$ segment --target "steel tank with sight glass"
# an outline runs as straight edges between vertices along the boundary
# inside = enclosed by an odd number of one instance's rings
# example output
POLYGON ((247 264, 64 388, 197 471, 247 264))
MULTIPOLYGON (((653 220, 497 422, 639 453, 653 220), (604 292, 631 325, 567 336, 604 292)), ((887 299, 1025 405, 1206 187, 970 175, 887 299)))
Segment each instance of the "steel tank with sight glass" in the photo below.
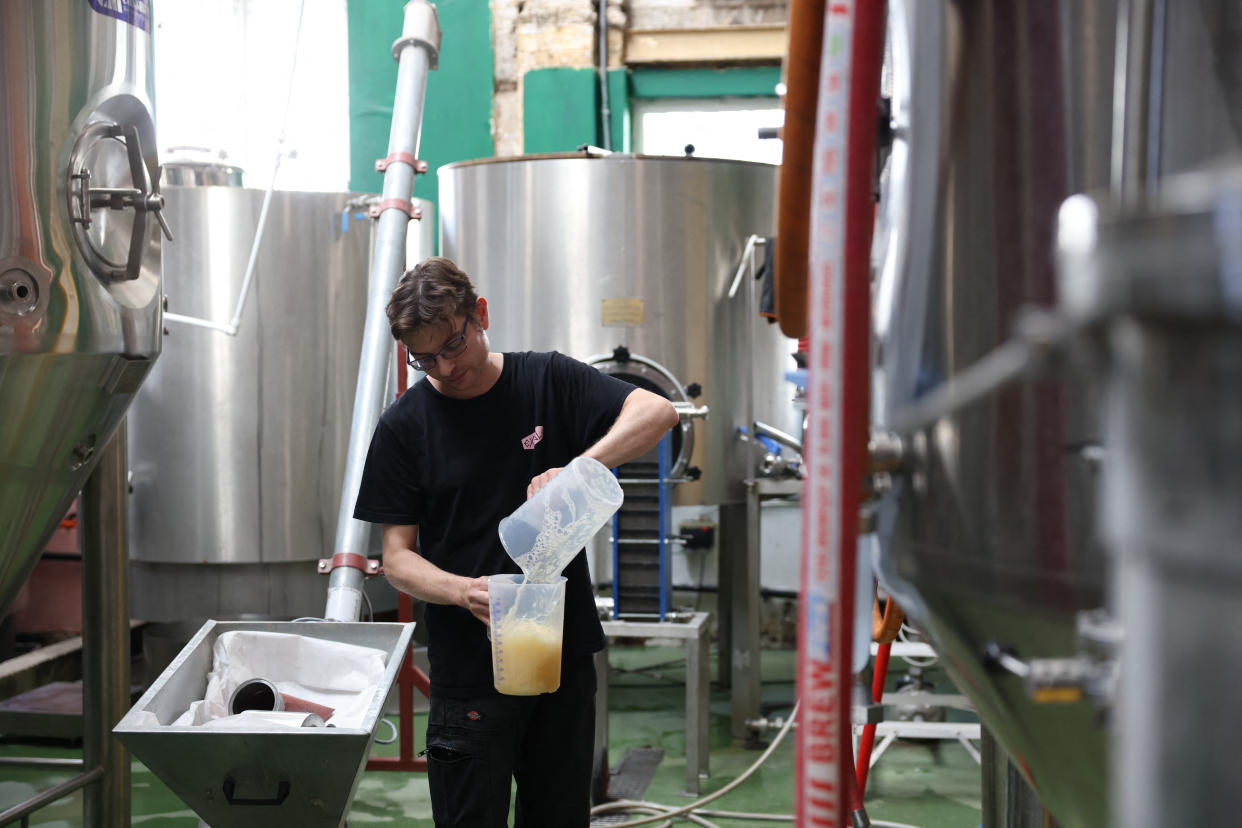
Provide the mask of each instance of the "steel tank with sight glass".
MULTIPOLYGON (((199 324, 168 320, 164 355, 130 415, 132 599, 135 615, 151 621, 237 617, 254 613, 275 618, 319 616, 327 584, 314 561, 332 557, 368 297, 367 275, 374 236, 368 210, 377 197, 349 193, 274 191, 268 204, 251 281, 234 335, 199 324)), ((267 194, 265 190, 234 185, 236 168, 191 158, 189 171, 172 161, 174 179, 203 185, 167 187, 170 219, 183 229, 184 241, 165 256, 164 271, 169 313, 226 326, 237 308, 267 194)), ((431 250, 431 221, 410 223, 408 256, 413 260, 431 250)), ((417 200, 425 216, 433 216, 433 204, 417 200)))
POLYGON ((62 2, 0 3, 0 50, 5 66, 0 86, 0 260, 0 613, 8 606, 93 468, 161 351, 161 197, 152 102, 150 21, 145 3, 62 2))
POLYGON ((743 502, 751 447, 740 439, 738 429, 750 430, 756 419, 793 435, 801 435, 801 416, 785 373, 793 369, 796 344, 759 317, 751 268, 743 267, 742 283, 731 293, 750 237, 773 233, 774 166, 733 160, 627 155, 550 154, 460 162, 440 169, 441 251, 469 273, 490 306, 489 340, 494 350, 558 350, 678 402, 708 407, 707 420, 686 421, 674 431, 672 477, 701 473, 700 479, 679 484, 673 492, 678 504, 743 502))
MULTIPOLYGON (((877 240, 873 421, 882 428, 904 422, 923 397, 951 385, 1013 334, 1024 307, 1057 303, 1054 232, 1061 203, 1073 194, 1158 186, 1159 179, 1239 145, 1238 36, 1242 21, 1235 4, 917 2, 901 0, 890 5, 891 81, 895 143, 883 178, 877 240), (1118 44, 1119 14, 1130 36, 1118 44)), ((985 651, 1009 653, 1022 660, 1077 657, 1090 644, 1092 611, 1109 609, 1105 557, 1097 541, 1097 467, 1102 457, 1095 385, 1066 372, 1016 382, 903 431, 906 469, 881 509, 881 578, 942 656, 942 663, 1059 824, 1072 828, 1110 826, 1108 699, 1041 704, 1017 675, 994 668, 985 651)), ((985 801, 985 826, 1005 817, 985 801)))

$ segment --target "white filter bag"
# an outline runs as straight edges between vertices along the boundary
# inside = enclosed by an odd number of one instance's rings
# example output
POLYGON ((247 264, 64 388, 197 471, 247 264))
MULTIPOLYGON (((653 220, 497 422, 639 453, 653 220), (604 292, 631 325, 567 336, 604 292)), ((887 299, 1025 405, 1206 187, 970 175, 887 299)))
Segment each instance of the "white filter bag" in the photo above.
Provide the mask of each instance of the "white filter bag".
POLYGON ((204 699, 193 703, 173 724, 178 726, 200 725, 229 715, 228 701, 238 685, 253 678, 260 678, 272 682, 279 692, 333 708, 335 713, 325 722, 338 728, 364 728, 367 713, 381 688, 387 654, 378 649, 293 634, 256 631, 229 631, 219 635, 213 647, 213 661, 204 699))

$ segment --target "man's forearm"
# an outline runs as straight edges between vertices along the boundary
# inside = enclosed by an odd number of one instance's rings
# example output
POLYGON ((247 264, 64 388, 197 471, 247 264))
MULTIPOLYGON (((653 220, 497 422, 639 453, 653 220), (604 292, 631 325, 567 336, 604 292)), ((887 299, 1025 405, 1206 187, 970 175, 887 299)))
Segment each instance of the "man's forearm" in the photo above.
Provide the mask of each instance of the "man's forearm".
POLYGON ((414 549, 416 533, 405 527, 385 526, 383 532, 383 560, 386 578, 398 589, 416 598, 430 603, 464 605, 466 588, 470 579, 447 572, 434 565, 414 549))
POLYGON ((637 388, 626 399, 615 423, 604 436, 584 453, 608 467, 615 467, 642 455, 656 445, 666 432, 678 423, 678 414, 670 402, 656 394, 637 388))
POLYGON ((488 623, 489 609, 486 577, 471 578, 450 573, 438 567, 416 551, 417 527, 385 524, 382 528, 383 546, 383 559, 386 577, 393 586, 417 599, 433 604, 454 605, 466 609, 483 623, 488 623))
POLYGON ((449 604, 463 606, 465 592, 470 579, 445 572, 412 550, 392 554, 384 553, 384 565, 387 578, 396 588, 420 600, 436 604, 449 604))

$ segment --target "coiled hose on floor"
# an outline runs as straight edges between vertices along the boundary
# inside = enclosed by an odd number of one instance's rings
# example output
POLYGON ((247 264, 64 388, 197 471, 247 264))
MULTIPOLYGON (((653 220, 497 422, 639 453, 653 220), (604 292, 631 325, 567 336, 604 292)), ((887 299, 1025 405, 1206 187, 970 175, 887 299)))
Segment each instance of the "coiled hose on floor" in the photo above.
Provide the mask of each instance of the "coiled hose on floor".
MULTIPOLYGON (((681 819, 708 828, 718 828, 706 817, 775 822, 794 822, 795 816, 789 815, 712 810, 703 810, 703 806, 731 792, 748 780, 768 759, 779 746, 792 728, 797 716, 800 702, 796 702, 792 712, 768 747, 743 773, 720 789, 685 806, 675 807, 647 801, 621 800, 599 804, 590 811, 593 816, 612 811, 649 811, 654 815, 614 825, 609 828, 628 828, 659 823, 658 828, 672 825, 675 819, 681 819)), ((870 824, 878 828, 919 828, 908 824, 873 819, 870 824)))

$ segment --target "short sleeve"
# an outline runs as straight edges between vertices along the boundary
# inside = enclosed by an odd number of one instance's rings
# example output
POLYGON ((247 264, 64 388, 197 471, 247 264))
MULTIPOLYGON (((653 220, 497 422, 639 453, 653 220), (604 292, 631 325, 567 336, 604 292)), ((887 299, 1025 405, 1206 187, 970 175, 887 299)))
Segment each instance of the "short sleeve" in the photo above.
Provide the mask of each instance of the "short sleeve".
POLYGON ((405 525, 416 525, 422 522, 424 500, 417 474, 417 460, 411 447, 402 440, 386 418, 381 418, 373 435, 366 459, 353 515, 355 519, 378 523, 405 525))
POLYGON ((566 411, 576 425, 577 437, 585 448, 599 440, 615 422, 627 397, 635 390, 635 386, 586 364, 554 351, 551 363, 552 373, 566 411))

